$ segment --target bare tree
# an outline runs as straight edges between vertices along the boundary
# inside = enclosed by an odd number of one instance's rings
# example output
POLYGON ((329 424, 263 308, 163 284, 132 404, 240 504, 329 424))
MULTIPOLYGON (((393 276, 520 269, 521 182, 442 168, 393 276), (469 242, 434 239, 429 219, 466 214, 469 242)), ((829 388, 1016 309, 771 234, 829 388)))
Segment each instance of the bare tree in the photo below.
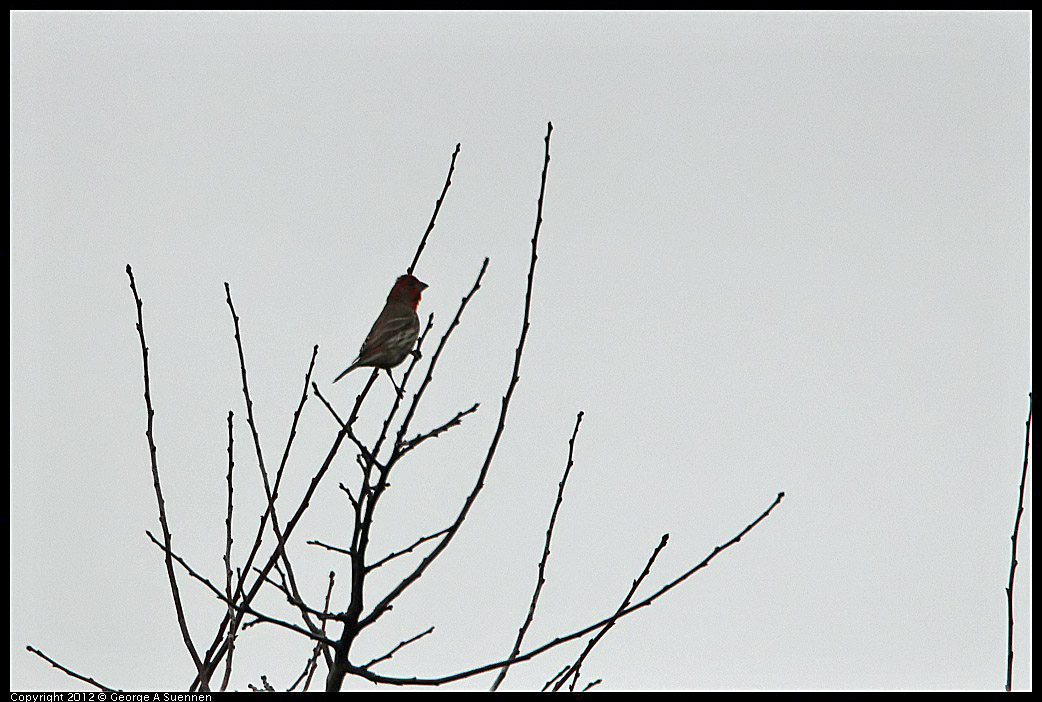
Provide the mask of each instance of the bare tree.
MULTIPOLYGON (((468 495, 450 524, 378 559, 371 556, 369 548, 376 510, 399 463, 420 446, 454 428, 479 409, 477 404, 460 410, 441 425, 416 433, 411 426, 439 361, 466 308, 481 286, 489 261, 487 257, 429 358, 425 372, 419 366, 434 324, 430 315, 400 384, 405 390, 415 372, 420 380, 410 400, 405 393, 397 394, 372 445, 363 441, 353 430, 380 370, 375 368, 344 418, 311 379, 319 349, 314 346, 290 432, 273 476, 269 470, 255 421, 240 327, 229 284, 225 283, 226 301, 233 321, 247 420, 266 501, 248 556, 238 568, 232 565, 234 413, 228 411, 227 503, 223 587, 186 561, 174 548, 166 514, 153 431, 154 414, 141 300, 131 266, 126 268, 137 311, 137 329, 141 347, 150 462, 162 536, 147 535, 162 553, 180 632, 195 668, 185 685, 191 692, 228 688, 237 638, 248 627, 260 624, 278 627, 315 643, 289 690, 309 690, 321 660, 326 667, 325 690, 338 692, 347 676, 396 686, 436 686, 494 671, 493 691, 501 685, 509 669, 570 641, 588 639, 579 657, 547 681, 545 688, 576 690, 586 658, 619 619, 649 605, 692 576, 763 521, 782 500, 784 492, 732 539, 718 546, 702 560, 651 593, 638 598, 637 593, 669 539, 664 534, 618 607, 583 627, 527 648, 524 643, 545 579, 552 536, 574 460, 575 444, 584 413, 579 412, 568 445, 568 456, 546 533, 532 598, 512 649, 496 659, 430 678, 385 675, 374 671, 374 666, 391 658, 401 649, 433 633, 434 626, 403 640, 383 655, 364 662, 352 650, 359 633, 378 622, 448 547, 460 530, 483 489, 507 423, 508 412, 518 381, 528 331, 539 239, 550 158, 552 124, 548 124, 519 338, 495 429, 468 495), (351 505, 353 521, 349 546, 343 547, 312 539, 308 543, 346 556, 350 567, 347 594, 334 593, 337 573, 330 571, 322 605, 307 602, 301 594, 288 544, 345 442, 352 444, 361 476, 354 488, 339 484, 351 505), (294 504, 279 499, 282 478, 310 388, 340 427, 302 495, 294 504), (181 570, 224 604, 224 613, 205 647, 191 637, 177 576, 181 570), (422 547, 429 549, 403 578, 373 602, 365 601, 367 576, 390 561, 410 556, 422 547), (277 590, 295 610, 294 622, 257 606, 257 594, 267 587, 277 590)), ((449 187, 460 147, 457 143, 441 194, 407 271, 412 274, 424 250, 449 187)), ((30 646, 28 650, 73 677, 105 691, 113 688, 75 672, 30 646)), ((274 690, 264 675, 256 689, 274 690)), ((587 690, 600 682, 598 678, 582 687, 587 690)))

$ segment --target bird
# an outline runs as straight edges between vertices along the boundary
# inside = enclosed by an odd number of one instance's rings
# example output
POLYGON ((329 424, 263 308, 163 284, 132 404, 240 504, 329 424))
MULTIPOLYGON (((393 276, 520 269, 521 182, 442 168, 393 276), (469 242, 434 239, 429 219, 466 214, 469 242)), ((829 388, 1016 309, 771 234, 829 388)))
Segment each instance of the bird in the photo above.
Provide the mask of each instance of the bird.
POLYGON ((416 311, 423 291, 429 286, 410 274, 405 274, 398 277, 387 297, 385 304, 362 345, 357 357, 332 383, 337 382, 350 372, 360 367, 371 367, 385 370, 399 395, 403 392, 394 381, 391 369, 401 363, 413 350, 418 337, 420 326, 419 319, 416 311))

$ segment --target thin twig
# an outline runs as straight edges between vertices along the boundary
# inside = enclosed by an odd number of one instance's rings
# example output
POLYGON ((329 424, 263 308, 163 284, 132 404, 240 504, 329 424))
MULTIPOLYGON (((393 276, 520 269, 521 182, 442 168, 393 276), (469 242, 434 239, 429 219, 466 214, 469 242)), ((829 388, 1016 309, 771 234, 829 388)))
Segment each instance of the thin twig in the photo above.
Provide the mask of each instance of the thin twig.
POLYGON ((460 151, 460 143, 457 143, 451 159, 450 166, 442 192, 436 202, 434 210, 431 219, 418 247, 413 260, 407 270, 407 274, 412 274, 422 252, 426 245, 427 239, 435 225, 436 218, 439 212, 448 189, 451 183, 451 179, 457 157, 460 151))
POLYGON ((554 691, 558 691, 569 677, 573 678, 568 691, 573 691, 578 681, 582 664, 596 645, 614 625, 623 611, 627 608, 633 596, 641 583, 648 575, 655 561, 668 542, 668 534, 664 534, 647 563, 643 571, 634 582, 615 614, 610 620, 588 643, 581 654, 570 667, 570 671, 555 684, 554 691))
MULTIPOLYGON (((328 615, 335 578, 335 573, 331 570, 329 574, 329 581, 324 606, 324 612, 328 615)), ((304 691, 307 691, 312 681, 314 673, 317 668, 317 655, 318 649, 321 644, 316 644, 316 651, 312 656, 312 662, 311 669, 304 687, 304 691)), ((326 624, 328 620, 324 618, 322 621, 322 632, 324 636, 326 632, 326 624)), ((322 649, 328 651, 328 647, 323 646, 322 649)))
MULTIPOLYGON (((301 398, 294 413, 289 434, 275 479, 274 485, 270 496, 272 515, 272 525, 277 539, 283 540, 278 531, 278 524, 274 510, 274 503, 277 498, 280 485, 287 464, 290 451, 296 432, 300 416, 308 397, 307 391, 320 347, 316 344, 313 348, 313 352, 304 381, 301 398)), ((310 609, 303 604, 303 599, 297 586, 292 566, 287 553, 283 547, 282 556, 286 571, 287 582, 292 593, 291 602, 299 603, 302 621, 314 632, 324 631, 324 621, 321 629, 311 621, 308 613, 310 609)), ((332 663, 332 658, 328 649, 323 647, 322 652, 328 665, 332 663)))
MULTIPOLYGON (((382 470, 384 469, 376 460, 367 446, 354 434, 353 430, 349 429, 348 436, 359 450, 361 456, 363 473, 365 472, 365 461, 370 462, 382 470)), ((340 426, 343 427, 344 423, 336 411, 325 397, 323 396, 316 383, 312 381, 312 387, 313 391, 340 426)), ((352 504, 354 504, 354 499, 352 496, 352 504)))
POLYGON ((479 407, 479 403, 476 403, 469 408, 458 412, 453 418, 433 429, 418 435, 402 443, 402 447, 398 455, 399 458, 415 448, 423 442, 430 438, 435 438, 444 432, 460 424, 463 417, 476 412, 479 407))
POLYGON ((344 492, 345 492, 349 500, 353 507, 357 508, 357 502, 353 495, 348 487, 347 487, 341 482, 338 487, 344 492))
POLYGON ((404 647, 412 643, 429 634, 433 633, 434 627, 433 625, 426 630, 408 639, 402 641, 387 653, 368 662, 362 667, 369 668, 376 664, 389 659, 397 652, 404 647))
POLYGON ((242 347, 238 316, 235 310, 230 291, 230 285, 225 281, 226 301, 232 316, 235 334, 235 339, 239 358, 243 392, 247 409, 247 420, 253 436, 255 449, 258 458, 258 462, 269 503, 262 515, 254 541, 241 573, 233 599, 237 599, 242 594, 245 583, 243 579, 249 572, 263 542, 263 534, 269 517, 273 508, 271 501, 271 492, 266 469, 264 463, 258 431, 254 420, 252 408, 253 404, 249 393, 243 347, 242 347))
POLYGON ((289 630, 315 641, 324 646, 331 646, 335 643, 323 635, 319 632, 312 632, 302 627, 280 619, 275 618, 252 609, 240 610, 256 618, 243 624, 241 628, 246 629, 259 624, 272 624, 289 630))
MULTIPOLYGON (((233 448, 233 413, 230 409, 228 416, 228 457, 227 490, 226 537, 226 546, 224 559, 226 575, 226 594, 230 602, 233 600, 232 583, 231 551, 233 541, 232 527, 233 509, 233 469, 234 465, 233 448)), ((228 651, 224 676, 221 687, 222 692, 226 691, 229 683, 232 667, 234 648, 234 639, 237 633, 234 629, 229 629, 228 638, 228 651)), ((227 620, 230 624, 234 619, 235 612, 233 606, 229 603, 226 615, 227 620)))
POLYGON ((328 550, 350 556, 352 555, 352 550, 334 546, 333 546, 317 540, 310 540, 306 542, 309 545, 314 545, 319 546, 328 550))
MULTIPOLYGON (((553 531, 558 513, 563 500, 564 489, 573 464, 574 445, 584 414, 581 410, 578 414, 573 433, 568 443, 569 448, 566 466, 559 485, 556 501, 550 517, 546 533, 543 552, 538 568, 536 584, 525 621, 520 628, 513 648, 509 657, 516 656, 520 650, 525 635, 534 618, 535 611, 541 590, 545 582, 545 569, 550 553, 550 547, 553 531)), ((505 666, 500 669, 499 674, 489 691, 496 691, 505 678, 510 666, 505 666)))
POLYGON ((545 683, 540 692, 544 692, 563 675, 567 673, 570 669, 570 664, 567 664, 562 668, 553 676, 545 683))
MULTIPOLYGON (((287 690, 292 692, 306 675, 306 679, 302 691, 307 692, 317 668, 317 660, 322 648, 321 644, 317 643, 308 662, 297 681, 287 690)), ((324 612, 328 614, 330 601, 335 579, 335 575, 334 571, 330 571, 329 576, 329 582, 325 599, 324 608, 324 612)), ((322 629, 322 633, 325 633, 326 620, 323 618, 322 629)))
POLYGON ((108 692, 121 692, 122 690, 110 687, 98 682, 92 678, 82 675, 60 664, 45 654, 28 644, 26 648, 29 652, 33 653, 46 661, 69 676, 87 683, 101 690, 108 692))
POLYGON ((147 424, 146 435, 149 446, 151 467, 159 512, 159 519, 163 534, 167 555, 165 559, 166 568, 179 627, 185 644, 197 669, 197 674, 202 675, 204 664, 197 651, 190 635, 170 555, 172 536, 169 529, 158 469, 157 460, 157 449, 154 441, 153 428, 154 411, 152 405, 150 393, 150 380, 148 364, 148 350, 143 329, 142 302, 138 294, 131 266, 128 264, 126 268, 137 309, 137 325, 142 353, 144 384, 144 396, 147 413, 147 424))
MULTIPOLYGON (((249 391, 244 353, 239 326, 240 319, 235 310, 230 291, 230 284, 225 281, 226 300, 233 319, 235 338, 239 358, 243 393, 247 411, 247 421, 252 434, 259 467, 269 502, 269 506, 265 513, 264 517, 271 515, 274 509, 272 502, 271 488, 269 483, 260 440, 253 413, 253 402, 249 391)), ((261 530, 263 530, 263 519, 261 530)))
MULTIPOLYGON (((314 608, 309 605, 292 592, 286 581, 286 576, 277 564, 275 568, 281 582, 277 582, 270 577, 270 574, 264 576, 264 580, 281 592, 292 606, 302 610, 324 622, 327 619, 342 620, 344 616, 337 614, 329 614, 328 612, 314 608)), ((313 631, 320 631, 319 627, 314 627, 313 631)), ((259 568, 254 570, 259 572, 259 568)))
POLYGON ((1019 528, 1023 509, 1025 486, 1030 454, 1030 439, 1032 408, 1032 396, 1029 392, 1029 410, 1026 425, 1024 460, 1019 491, 1018 504, 1013 533, 1011 538, 1012 544, 1011 565, 1008 586, 1006 590, 1008 605, 1008 647, 1006 691, 1011 691, 1014 653, 1013 647, 1014 625, 1014 604, 1013 595, 1015 571, 1017 566, 1017 552, 1019 528))
POLYGON ((439 536, 447 532, 449 528, 447 527, 438 532, 422 537, 411 545, 399 551, 393 552, 381 559, 367 566, 367 570, 371 572, 395 558, 410 552, 422 544, 439 536))
POLYGON ((312 382, 312 387, 313 391, 332 415, 340 427, 344 427, 345 423, 339 416, 337 412, 321 393, 316 383, 312 382))

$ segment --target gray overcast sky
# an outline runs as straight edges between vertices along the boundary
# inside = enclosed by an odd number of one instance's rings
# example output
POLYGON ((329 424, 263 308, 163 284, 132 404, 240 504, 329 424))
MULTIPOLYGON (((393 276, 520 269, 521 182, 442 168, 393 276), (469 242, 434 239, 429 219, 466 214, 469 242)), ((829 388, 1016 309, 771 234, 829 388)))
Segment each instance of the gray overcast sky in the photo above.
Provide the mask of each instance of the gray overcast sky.
MULTIPOLYGON (((407 268, 442 186, 454 144, 463 143, 452 185, 416 274, 430 285, 419 308, 442 333, 487 255, 490 269, 444 356, 413 426, 432 427, 479 400, 479 413, 402 464, 378 516, 372 553, 386 553, 447 524, 472 486, 495 422, 517 341, 547 120, 555 125, 529 339, 507 429, 479 502, 443 558, 355 648, 361 662, 434 624, 436 632, 377 667, 385 675, 438 676, 505 657, 525 614, 576 411, 586 411, 530 644, 538 644, 613 612, 664 532, 671 538, 642 592, 662 585, 727 541, 785 490, 787 496, 767 520, 691 580, 612 630, 582 668, 603 689, 1000 689, 1005 682, 1006 577, 1031 378, 1031 16, 1026 13, 553 13, 16 13, 11 16, 11 689, 85 689, 24 650, 29 643, 76 670, 123 689, 183 689, 193 670, 176 626, 161 555, 143 533, 158 528, 146 440, 140 352, 125 266, 132 263, 144 303, 160 468, 176 549, 209 575, 222 579, 226 413, 236 411, 236 553, 240 566, 263 499, 248 433, 224 281, 232 285, 267 464, 281 453, 313 344, 321 345, 315 373, 324 394, 343 412, 365 381, 362 373, 328 384, 354 357, 395 277, 407 268)), ((331 568, 340 573, 333 606, 347 597, 347 562, 304 541, 346 542, 347 504, 335 483, 358 478, 351 454, 344 450, 290 546, 306 595, 319 603, 331 568)), ((258 626, 241 637, 232 686, 292 683, 310 646, 258 626)), ((305 406, 282 494, 297 501, 337 430, 314 397, 305 406)), ((1032 499, 1023 518, 1017 593, 1016 688, 1031 688, 1032 499)), ((181 576, 192 633, 208 643, 224 610, 203 589, 181 576)), ((510 672, 505 688, 536 689, 582 649, 573 644, 510 672)), ((359 432, 372 438, 394 391, 384 380, 372 392, 359 432)), ((406 558, 375 580, 370 599, 408 572, 406 558)), ((487 690, 491 675, 449 686, 487 690)))

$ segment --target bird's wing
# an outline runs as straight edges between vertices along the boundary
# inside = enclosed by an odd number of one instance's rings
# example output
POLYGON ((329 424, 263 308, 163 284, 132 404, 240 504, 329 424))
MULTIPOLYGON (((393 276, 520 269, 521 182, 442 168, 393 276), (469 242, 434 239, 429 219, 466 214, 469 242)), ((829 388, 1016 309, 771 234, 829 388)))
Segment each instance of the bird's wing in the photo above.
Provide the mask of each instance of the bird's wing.
POLYGON ((394 348, 400 345, 399 340, 404 339, 410 344, 415 341, 419 330, 419 321, 415 312, 408 305, 399 305, 387 304, 378 317, 362 345, 359 353, 358 360, 364 359, 370 354, 388 348, 394 348))

